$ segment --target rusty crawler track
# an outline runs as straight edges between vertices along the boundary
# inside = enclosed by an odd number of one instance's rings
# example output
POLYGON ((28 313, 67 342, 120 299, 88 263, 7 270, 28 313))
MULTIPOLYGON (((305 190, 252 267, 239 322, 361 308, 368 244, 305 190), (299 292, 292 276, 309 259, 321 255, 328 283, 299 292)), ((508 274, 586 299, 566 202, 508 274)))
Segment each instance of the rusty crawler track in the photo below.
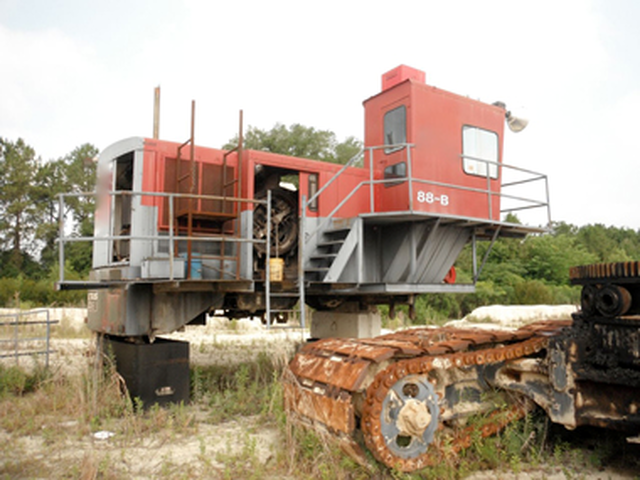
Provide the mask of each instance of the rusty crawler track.
POLYGON ((523 327, 515 331, 491 331, 475 329, 435 328, 417 328, 370 339, 325 339, 305 346, 292 361, 285 377, 285 408, 296 419, 328 431, 353 445, 351 451, 359 451, 354 439, 360 431, 367 447, 377 459, 390 467, 403 471, 412 471, 434 464, 446 456, 469 446, 475 433, 473 428, 464 426, 464 420, 474 414, 483 413, 489 415, 480 429, 480 436, 493 435, 507 424, 526 413, 526 406, 516 403, 506 410, 499 409, 482 398, 493 390, 484 380, 486 369, 497 368, 507 362, 536 354, 545 348, 549 339, 571 323, 566 321, 544 321, 523 327))

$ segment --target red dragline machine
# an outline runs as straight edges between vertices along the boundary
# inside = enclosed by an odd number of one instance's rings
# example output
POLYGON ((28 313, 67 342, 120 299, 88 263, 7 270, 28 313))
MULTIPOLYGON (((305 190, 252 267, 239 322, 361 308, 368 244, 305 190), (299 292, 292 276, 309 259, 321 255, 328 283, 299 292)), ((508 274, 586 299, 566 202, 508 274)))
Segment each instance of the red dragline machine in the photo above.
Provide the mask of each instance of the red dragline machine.
MULTIPOLYGON (((134 136, 105 148, 98 160, 98 203, 93 241, 93 268, 90 282, 59 281, 62 288, 88 288, 88 328, 105 335, 113 345, 118 364, 131 388, 152 401, 184 399, 189 385, 174 386, 185 378, 183 372, 168 380, 165 373, 185 361, 186 349, 157 337, 189 324, 202 323, 208 311, 223 310, 228 318, 261 315, 269 322, 297 306, 304 326, 306 304, 313 307, 312 338, 376 336, 380 323, 374 304, 412 304, 415 295, 433 292, 473 292, 474 284, 455 283, 454 263, 465 245, 473 243, 474 283, 486 258, 476 260, 476 241, 494 241, 501 236, 522 237, 545 229, 504 221, 506 213, 539 208, 546 224, 549 219, 547 176, 505 164, 502 157, 505 123, 518 132, 525 123, 509 114, 503 103, 488 104, 426 85, 424 73, 402 65, 382 76, 382 91, 366 100, 364 150, 344 166, 243 148, 241 121, 238 147, 228 151, 196 146, 192 135, 184 144, 134 136), (138 370, 140 355, 163 363, 154 375, 138 370)), ((62 246, 74 239, 62 237, 62 246)))

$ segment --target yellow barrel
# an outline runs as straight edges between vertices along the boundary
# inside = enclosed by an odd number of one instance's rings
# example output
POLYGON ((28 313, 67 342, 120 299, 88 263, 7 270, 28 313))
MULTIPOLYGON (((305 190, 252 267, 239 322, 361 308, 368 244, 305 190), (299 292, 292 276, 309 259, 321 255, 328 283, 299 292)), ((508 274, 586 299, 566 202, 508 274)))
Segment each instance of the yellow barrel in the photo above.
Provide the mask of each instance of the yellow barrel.
POLYGON ((271 258, 269 265, 270 269, 269 280, 272 282, 282 282, 284 277, 284 260, 280 258, 271 258))

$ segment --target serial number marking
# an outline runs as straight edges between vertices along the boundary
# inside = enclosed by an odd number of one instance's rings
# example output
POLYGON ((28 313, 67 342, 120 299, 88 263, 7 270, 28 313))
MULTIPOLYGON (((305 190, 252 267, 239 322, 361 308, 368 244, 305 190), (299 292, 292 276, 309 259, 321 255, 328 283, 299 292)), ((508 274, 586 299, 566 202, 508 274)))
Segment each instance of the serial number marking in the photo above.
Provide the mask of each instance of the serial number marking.
POLYGON ((417 193, 417 201, 421 203, 427 203, 429 204, 438 203, 442 206, 449 206, 449 199, 448 195, 443 195, 437 196, 433 194, 434 193, 429 191, 427 192, 420 190, 417 193))
POLYGON ((88 293, 87 306, 87 310, 91 312, 97 312, 98 310, 98 293, 96 292, 90 292, 88 293))

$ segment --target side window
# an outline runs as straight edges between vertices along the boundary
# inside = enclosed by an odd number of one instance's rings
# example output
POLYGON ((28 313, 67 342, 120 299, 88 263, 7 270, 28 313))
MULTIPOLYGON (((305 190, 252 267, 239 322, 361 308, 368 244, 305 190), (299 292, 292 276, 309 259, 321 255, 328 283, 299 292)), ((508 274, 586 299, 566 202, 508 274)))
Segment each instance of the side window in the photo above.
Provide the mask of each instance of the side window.
MULTIPOLYGON (((309 174, 308 179, 308 197, 309 199, 317 193, 318 189, 318 174, 309 174)), ((318 210, 318 199, 316 198, 309 206, 309 210, 315 212, 318 210)))
POLYGON ((490 178, 494 179, 498 177, 498 135, 494 132, 471 126, 463 126, 462 134, 462 145, 463 167, 464 172, 471 175, 481 176, 486 177, 488 173, 490 178))
MULTIPOLYGON (((384 170, 384 180, 397 179, 406 179, 407 174, 405 162, 400 162, 393 165, 387 166, 384 170)), ((390 182, 383 184, 387 187, 398 185, 402 181, 390 182)))
MULTIPOLYGON (((387 112, 384 116, 384 145, 394 145, 406 143, 407 139, 406 132, 406 107, 403 105, 387 112)), ((402 147, 394 147, 390 148, 386 148, 384 153, 389 154, 404 148, 402 147)))

